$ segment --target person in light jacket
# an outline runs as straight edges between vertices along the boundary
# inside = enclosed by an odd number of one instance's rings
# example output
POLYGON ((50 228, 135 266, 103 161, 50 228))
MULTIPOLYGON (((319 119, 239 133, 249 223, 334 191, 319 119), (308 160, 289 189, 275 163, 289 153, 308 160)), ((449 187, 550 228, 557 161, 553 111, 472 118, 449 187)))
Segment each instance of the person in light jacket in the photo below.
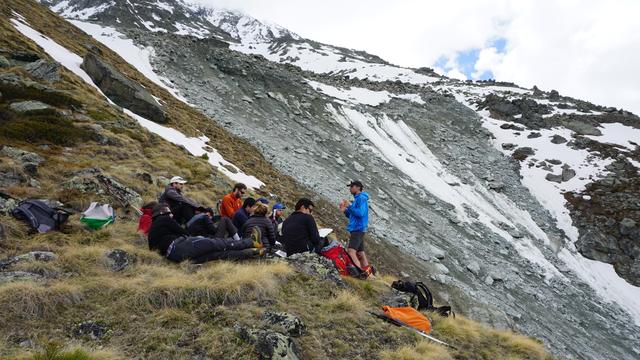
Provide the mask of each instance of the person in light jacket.
POLYGON ((348 200, 343 200, 340 204, 340 209, 345 215, 349 219, 349 223, 347 229, 350 234, 350 238, 347 250, 355 265, 370 275, 373 270, 369 263, 365 253, 364 239, 368 226, 368 201, 369 197, 367 193, 363 191, 364 187, 361 181, 353 181, 348 185, 350 192, 354 198, 353 202, 349 204, 348 200))

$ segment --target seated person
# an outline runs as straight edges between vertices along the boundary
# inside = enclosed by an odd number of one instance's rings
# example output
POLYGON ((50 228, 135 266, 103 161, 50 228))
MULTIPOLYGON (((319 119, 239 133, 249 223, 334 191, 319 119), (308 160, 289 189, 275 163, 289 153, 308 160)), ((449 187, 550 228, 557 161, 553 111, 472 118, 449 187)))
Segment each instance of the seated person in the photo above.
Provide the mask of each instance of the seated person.
POLYGON ((264 203, 259 202, 254 205, 253 213, 245 223, 241 232, 245 238, 249 236, 254 228, 258 228, 261 232, 263 245, 264 245, 268 252, 275 246, 275 231, 271 221, 267 218, 268 208, 264 203))
POLYGON ((250 198, 245 199, 242 208, 238 209, 234 214, 232 220, 234 226, 238 229, 242 229, 244 224, 252 213, 253 211, 253 207, 257 202, 254 198, 248 197, 250 198))
POLYGON ((212 208, 200 207, 196 209, 196 214, 186 223, 187 232, 192 236, 198 236, 220 238, 232 237, 236 240, 240 239, 237 228, 233 224, 230 218, 226 217, 218 219, 218 224, 214 223, 214 212, 212 208))
POLYGON ((142 233, 143 235, 148 236, 152 221, 153 215, 153 208, 157 205, 157 201, 153 201, 141 206, 143 207, 139 210, 143 213, 140 217, 137 231, 142 233))
POLYGON ((179 176, 175 176, 170 180, 170 184, 165 189, 159 198, 157 202, 168 204, 174 216, 175 221, 182 225, 186 223, 195 214, 195 210, 198 206, 195 201, 182 195, 182 191, 187 181, 179 176))
POLYGON ((195 263, 201 263, 212 260, 223 259, 241 259, 265 255, 259 230, 252 231, 250 238, 236 240, 232 238, 209 238, 198 236, 189 236, 172 217, 172 213, 167 204, 158 204, 154 209, 154 215, 148 239, 150 249, 156 250, 162 255, 175 262, 180 262, 188 259, 195 263))
POLYGON ((284 222, 282 226, 282 241, 288 257, 297 253, 310 252, 319 252, 321 245, 320 238, 316 222, 312 215, 314 204, 310 199, 302 198, 295 204, 295 212, 290 215, 284 222))

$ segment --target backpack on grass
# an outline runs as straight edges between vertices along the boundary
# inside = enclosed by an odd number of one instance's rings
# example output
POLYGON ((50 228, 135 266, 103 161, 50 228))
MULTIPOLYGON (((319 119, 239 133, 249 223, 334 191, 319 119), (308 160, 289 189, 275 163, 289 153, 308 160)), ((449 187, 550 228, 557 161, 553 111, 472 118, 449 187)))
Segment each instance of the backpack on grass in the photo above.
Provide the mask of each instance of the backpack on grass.
POLYGON ((35 200, 34 199, 21 201, 16 208, 11 213, 15 218, 27 222, 33 232, 44 233, 53 230, 60 230, 61 226, 65 223, 70 215, 70 213, 62 209, 56 208, 52 208, 44 202, 40 200, 35 200))
POLYGON ((410 303, 413 304, 417 298, 417 303, 416 310, 424 310, 437 313, 442 316, 447 317, 451 314, 455 318, 455 313, 451 310, 451 306, 433 307, 433 298, 431 292, 425 284, 421 282, 416 282, 397 280, 392 283, 392 288, 393 288, 399 291, 412 294, 410 303))
POLYGON ((363 271, 356 267, 351 258, 347 252, 344 248, 339 242, 335 240, 331 240, 328 244, 320 250, 321 255, 329 259, 333 262, 339 273, 343 276, 350 276, 358 278, 362 277, 363 271))

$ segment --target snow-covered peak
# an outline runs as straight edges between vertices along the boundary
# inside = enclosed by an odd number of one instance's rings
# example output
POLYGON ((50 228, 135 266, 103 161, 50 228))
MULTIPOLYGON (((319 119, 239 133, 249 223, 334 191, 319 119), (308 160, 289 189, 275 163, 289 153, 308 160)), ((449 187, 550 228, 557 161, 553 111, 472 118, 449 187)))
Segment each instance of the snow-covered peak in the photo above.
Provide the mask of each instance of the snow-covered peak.
POLYGON ((296 34, 274 23, 258 20, 238 11, 219 9, 207 9, 207 20, 216 26, 228 33, 235 39, 244 44, 250 44, 272 42, 281 39, 287 39, 300 40, 301 38, 296 34))

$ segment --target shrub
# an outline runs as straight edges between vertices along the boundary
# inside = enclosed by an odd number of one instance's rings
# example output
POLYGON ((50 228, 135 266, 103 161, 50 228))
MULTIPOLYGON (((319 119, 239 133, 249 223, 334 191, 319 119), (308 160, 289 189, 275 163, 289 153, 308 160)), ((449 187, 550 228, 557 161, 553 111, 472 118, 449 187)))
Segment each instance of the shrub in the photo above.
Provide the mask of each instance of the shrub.
POLYGON ((32 359, 35 360, 91 360, 91 357, 85 352, 79 349, 76 349, 72 351, 63 351, 60 345, 54 343, 50 343, 40 352, 35 354, 32 359))

